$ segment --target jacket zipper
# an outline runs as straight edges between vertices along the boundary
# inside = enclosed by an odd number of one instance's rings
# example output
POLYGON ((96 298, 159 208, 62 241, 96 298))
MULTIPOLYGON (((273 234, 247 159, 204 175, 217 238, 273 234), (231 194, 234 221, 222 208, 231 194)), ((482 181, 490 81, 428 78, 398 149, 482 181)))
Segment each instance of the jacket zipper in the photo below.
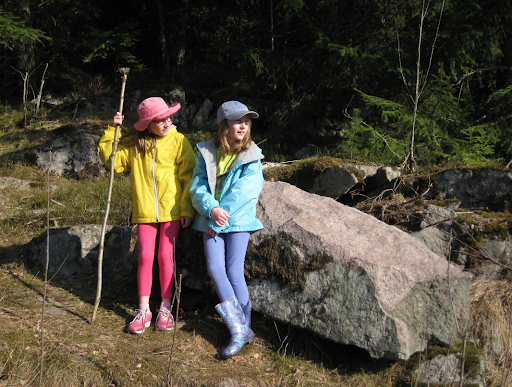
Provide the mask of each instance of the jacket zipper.
POLYGON ((156 221, 159 222, 159 209, 158 194, 156 181, 155 166, 155 156, 153 152, 152 159, 152 175, 154 192, 155 202, 155 211, 156 221))
POLYGON ((224 195, 226 188, 226 181, 231 178, 232 175, 236 169, 240 168, 241 165, 243 165, 243 161, 239 161, 236 165, 231 165, 229 170, 226 175, 221 192, 219 199, 219 203, 220 202, 224 195))

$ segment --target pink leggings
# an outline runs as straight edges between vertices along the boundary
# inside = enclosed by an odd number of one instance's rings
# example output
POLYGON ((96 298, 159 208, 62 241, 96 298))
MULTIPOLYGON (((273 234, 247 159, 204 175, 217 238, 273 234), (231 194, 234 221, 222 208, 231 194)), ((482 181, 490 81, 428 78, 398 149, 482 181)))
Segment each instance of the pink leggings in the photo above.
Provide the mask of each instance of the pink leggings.
POLYGON ((160 236, 158 252, 159 275, 161 291, 161 297, 167 299, 171 298, 173 287, 174 263, 174 244, 181 228, 181 222, 178 220, 167 222, 138 224, 138 234, 139 252, 137 277, 139 297, 144 296, 150 296, 153 278, 153 267, 156 241, 158 232, 160 229, 160 236))

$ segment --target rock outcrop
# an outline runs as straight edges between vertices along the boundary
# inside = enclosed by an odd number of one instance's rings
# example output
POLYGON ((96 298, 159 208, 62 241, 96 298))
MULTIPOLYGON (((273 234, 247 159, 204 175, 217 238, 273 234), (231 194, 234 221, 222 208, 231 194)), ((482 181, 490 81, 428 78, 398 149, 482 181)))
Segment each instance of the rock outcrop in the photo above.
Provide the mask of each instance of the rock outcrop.
POLYGON ((481 169, 455 169, 442 171, 439 175, 433 188, 426 197, 428 199, 432 198, 441 199, 456 199, 460 200, 460 207, 467 209, 478 209, 494 211, 509 211, 512 204, 512 172, 505 170, 481 169))
POLYGON ((8 155, 3 156, 16 164, 21 165, 25 164, 36 165, 44 171, 48 170, 54 174, 73 179, 77 179, 87 177, 97 177, 108 171, 103 165, 97 154, 97 143, 105 127, 100 127, 96 125, 86 124, 79 125, 81 126, 66 125, 47 133, 42 143, 32 148, 28 148, 20 149, 8 155))
POLYGON ((339 343, 354 345, 367 350, 371 356, 378 358, 406 359, 429 344, 450 345, 457 327, 465 327, 468 321, 468 299, 472 276, 429 250, 417 239, 364 213, 325 197, 309 194, 286 183, 266 181, 258 207, 258 216, 266 228, 254 234, 251 239, 253 246, 247 255, 246 268, 250 277, 249 286, 254 309, 281 321, 313 331, 324 337, 339 343))

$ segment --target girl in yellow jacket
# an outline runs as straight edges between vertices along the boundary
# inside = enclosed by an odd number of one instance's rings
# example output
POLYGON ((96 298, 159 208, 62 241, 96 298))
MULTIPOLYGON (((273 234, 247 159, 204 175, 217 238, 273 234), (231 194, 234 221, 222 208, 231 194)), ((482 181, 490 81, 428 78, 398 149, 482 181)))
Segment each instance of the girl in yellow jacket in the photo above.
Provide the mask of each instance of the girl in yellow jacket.
MULTIPOLYGON (((152 315, 149 305, 152 282, 153 265, 157 236, 160 232, 158 258, 162 301, 158 313, 155 325, 156 330, 173 330, 174 322, 170 309, 170 301, 173 288, 174 266, 174 243, 181 228, 190 226, 195 215, 189 192, 190 183, 195 164, 195 155, 189 142, 184 135, 178 132, 172 122, 172 115, 182 107, 179 103, 169 106, 161 97, 152 97, 144 100, 138 107, 137 111, 139 119, 134 125, 136 131, 133 135, 121 137, 115 155, 114 168, 115 172, 130 172, 132 196, 132 222, 137 223, 139 250, 137 275, 139 303, 136 316, 127 328, 130 333, 141 334, 151 323, 152 315)), ((115 128, 109 125, 99 141, 99 155, 103 163, 109 168, 115 133, 115 128)), ((124 117, 118 112, 114 117, 114 125, 121 125, 124 117)))

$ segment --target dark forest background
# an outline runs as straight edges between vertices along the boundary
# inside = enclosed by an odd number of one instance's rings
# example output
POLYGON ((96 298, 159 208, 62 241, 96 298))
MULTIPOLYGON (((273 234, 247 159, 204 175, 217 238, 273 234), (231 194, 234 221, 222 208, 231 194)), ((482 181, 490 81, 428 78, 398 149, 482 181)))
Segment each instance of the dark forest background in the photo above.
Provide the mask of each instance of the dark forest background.
POLYGON ((422 166, 455 164, 467 166, 509 166, 512 158, 512 132, 511 128, 512 4, 507 0, 228 0, 220 2, 201 0, 142 0, 136 1, 106 0, 3 0, 0 10, 0 105, 5 109, 34 108, 32 101, 37 97, 44 78, 43 95, 58 94, 72 100, 92 100, 118 89, 120 82, 119 67, 130 67, 129 88, 142 88, 157 84, 185 90, 188 100, 212 99, 215 108, 226 99, 240 99, 262 115, 257 125, 266 140, 264 147, 267 157, 280 161, 293 158, 297 150, 308 145, 313 146, 323 155, 403 166, 412 169, 422 166))

